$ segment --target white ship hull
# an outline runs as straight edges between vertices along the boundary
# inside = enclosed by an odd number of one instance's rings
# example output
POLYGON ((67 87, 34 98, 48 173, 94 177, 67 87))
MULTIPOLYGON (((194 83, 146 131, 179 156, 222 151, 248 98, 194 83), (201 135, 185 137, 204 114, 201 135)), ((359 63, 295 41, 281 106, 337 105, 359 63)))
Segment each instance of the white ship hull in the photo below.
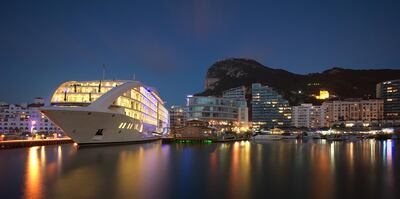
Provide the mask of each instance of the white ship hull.
MULTIPOLYGON (((152 131, 153 126, 147 126, 139 120, 129 117, 124 114, 112 112, 102 112, 91 110, 85 107, 48 107, 41 110, 44 114, 64 131, 73 141, 79 145, 100 144, 125 143, 126 142, 140 142, 160 139, 160 136, 156 136, 152 135, 152 131), (121 124, 125 123, 125 125, 121 124)), ((154 125, 154 132, 156 127, 154 125)))

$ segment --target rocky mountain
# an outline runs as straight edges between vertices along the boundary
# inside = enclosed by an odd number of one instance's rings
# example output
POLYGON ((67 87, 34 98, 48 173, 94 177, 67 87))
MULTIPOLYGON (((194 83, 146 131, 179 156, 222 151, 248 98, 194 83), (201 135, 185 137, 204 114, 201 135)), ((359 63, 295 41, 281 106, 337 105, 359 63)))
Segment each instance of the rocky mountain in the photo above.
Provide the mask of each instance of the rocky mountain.
POLYGON ((292 73, 281 69, 275 69, 265 66, 254 60, 246 59, 233 58, 216 62, 207 71, 204 91, 195 95, 209 95, 220 96, 224 90, 243 85, 250 89, 252 83, 260 83, 272 87, 287 99, 288 99, 291 105, 295 105, 301 103, 314 103, 318 104, 322 101, 316 100, 313 96, 318 95, 320 90, 328 90, 330 94, 342 99, 349 98, 374 98, 376 91, 376 84, 383 81, 400 78, 400 70, 387 69, 361 70, 346 69, 337 67, 332 68, 321 73, 312 73, 304 75, 292 73))

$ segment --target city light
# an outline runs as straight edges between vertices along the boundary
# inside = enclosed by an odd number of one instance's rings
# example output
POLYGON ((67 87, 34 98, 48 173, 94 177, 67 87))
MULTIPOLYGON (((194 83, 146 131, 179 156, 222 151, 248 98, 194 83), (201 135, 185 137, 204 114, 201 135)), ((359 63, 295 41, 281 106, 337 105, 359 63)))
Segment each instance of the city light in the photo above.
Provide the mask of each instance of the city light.
POLYGON ((330 91, 324 90, 320 90, 319 93, 319 95, 315 96, 316 99, 323 100, 328 99, 330 97, 329 92, 330 91))

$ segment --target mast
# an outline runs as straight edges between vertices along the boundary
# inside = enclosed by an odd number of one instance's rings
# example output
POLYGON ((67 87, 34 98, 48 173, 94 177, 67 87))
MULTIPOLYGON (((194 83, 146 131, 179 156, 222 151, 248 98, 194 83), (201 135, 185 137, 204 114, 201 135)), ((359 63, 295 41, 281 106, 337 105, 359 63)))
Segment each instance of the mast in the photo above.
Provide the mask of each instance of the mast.
POLYGON ((102 67, 102 78, 99 83, 98 90, 99 93, 101 93, 101 89, 102 79, 104 82, 105 76, 105 64, 103 64, 102 67))
POLYGON ((102 79, 104 82, 105 78, 105 74, 106 70, 105 65, 104 63, 102 66, 102 79))

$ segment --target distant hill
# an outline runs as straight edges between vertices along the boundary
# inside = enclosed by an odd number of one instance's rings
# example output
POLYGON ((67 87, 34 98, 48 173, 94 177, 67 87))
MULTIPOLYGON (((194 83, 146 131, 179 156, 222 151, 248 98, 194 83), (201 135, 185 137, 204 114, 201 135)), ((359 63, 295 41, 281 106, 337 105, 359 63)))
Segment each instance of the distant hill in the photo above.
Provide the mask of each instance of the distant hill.
POLYGON ((205 91, 195 95, 213 95, 218 96, 222 95, 222 91, 235 87, 243 85, 251 89, 251 83, 260 83, 272 87, 287 99, 288 99, 291 105, 295 105, 301 103, 322 103, 318 101, 311 95, 319 94, 319 90, 323 89, 327 90, 338 98, 374 98, 376 94, 376 84, 383 81, 400 78, 400 70, 387 69, 359 70, 347 69, 336 67, 332 68, 321 73, 311 73, 306 75, 296 74, 280 69, 275 69, 265 66, 254 60, 248 59, 233 58, 216 62, 208 69, 205 82, 205 91))

